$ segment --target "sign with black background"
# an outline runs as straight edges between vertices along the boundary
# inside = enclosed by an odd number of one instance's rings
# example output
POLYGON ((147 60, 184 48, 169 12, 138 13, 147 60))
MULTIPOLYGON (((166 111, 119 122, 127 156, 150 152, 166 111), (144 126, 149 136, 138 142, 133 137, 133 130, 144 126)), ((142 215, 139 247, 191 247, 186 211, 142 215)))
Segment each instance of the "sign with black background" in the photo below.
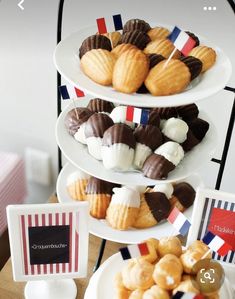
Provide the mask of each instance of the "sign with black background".
POLYGON ((69 255, 70 243, 69 245, 70 225, 58 225, 56 226, 51 226, 29 227, 28 230, 29 237, 30 257, 30 265, 46 264, 69 263, 69 255))

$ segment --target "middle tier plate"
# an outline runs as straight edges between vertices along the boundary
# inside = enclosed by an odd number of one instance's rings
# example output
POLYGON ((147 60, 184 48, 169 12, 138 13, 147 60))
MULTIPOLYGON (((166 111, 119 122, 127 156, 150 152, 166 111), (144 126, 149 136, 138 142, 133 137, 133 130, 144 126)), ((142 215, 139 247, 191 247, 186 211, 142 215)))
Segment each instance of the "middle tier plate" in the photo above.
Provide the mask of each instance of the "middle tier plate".
MULTIPOLYGON (((176 231, 167 221, 163 221, 156 225, 149 228, 141 229, 130 228, 130 229, 124 231, 116 230, 109 226, 106 220, 100 220, 89 216, 89 232, 94 235, 111 241, 122 243, 129 243, 129 244, 141 242, 143 240, 154 237, 159 238, 169 235, 177 235, 176 231)), ((68 193, 66 189, 67 181, 68 176, 77 170, 72 164, 67 163, 63 168, 58 176, 56 190, 59 202, 64 203, 73 202, 68 193)), ((203 184, 200 178, 197 174, 193 174, 184 181, 188 182, 196 191, 198 187, 203 187, 203 184)), ((184 214, 190 221, 192 213, 193 208, 192 206, 186 210, 184 214)))
MULTIPOLYGON (((88 153, 87 146, 76 141, 73 137, 69 135, 65 127, 64 122, 65 117, 68 112, 69 111, 74 108, 73 102, 63 110, 58 119, 56 125, 56 135, 57 143, 65 156, 75 167, 79 168, 85 172, 100 179, 119 184, 132 185, 141 185, 143 186, 154 185, 158 183, 164 183, 177 181, 189 176, 193 172, 200 168, 204 164, 208 162, 213 156, 216 147, 217 135, 216 129, 215 127, 209 118, 205 113, 200 112, 199 116, 209 122, 210 126, 209 130, 201 143, 197 145, 194 149, 187 153, 179 165, 171 172, 166 180, 155 180, 144 177, 143 172, 135 171, 121 172, 110 170, 105 168, 102 162, 95 159, 88 153)), ((86 107, 89 100, 88 98, 83 100, 78 100, 76 104, 79 107, 86 107)))

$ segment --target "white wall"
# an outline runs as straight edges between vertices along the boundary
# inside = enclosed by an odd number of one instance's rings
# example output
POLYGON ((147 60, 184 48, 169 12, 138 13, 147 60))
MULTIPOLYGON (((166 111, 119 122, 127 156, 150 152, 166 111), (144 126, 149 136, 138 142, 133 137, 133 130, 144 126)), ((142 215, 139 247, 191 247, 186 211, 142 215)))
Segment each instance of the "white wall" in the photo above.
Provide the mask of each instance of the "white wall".
MULTIPOLYGON (((52 56, 56 41, 56 29, 58 1, 54 0, 32 0, 24 2, 25 11, 21 11, 17 6, 18 0, 13 1, 1 0, 0 5, 0 135, 0 150, 10 150, 23 154, 25 147, 30 146, 46 151, 52 156, 52 167, 55 181, 57 170, 57 151, 54 130, 56 119, 56 71, 53 65, 52 56)), ((234 32, 235 22, 233 12, 225 1, 218 0, 208 1, 207 5, 217 6, 217 12, 205 12, 202 7, 206 5, 204 0, 148 0, 90 1, 67 0, 64 8, 63 31, 63 38, 85 26, 95 24, 95 19, 98 17, 121 13, 124 21, 130 18, 138 17, 150 22, 176 24, 180 27, 185 28, 205 36, 224 50, 230 58, 234 68, 235 64, 234 50, 235 46, 234 32)), ((215 157, 220 158, 233 97, 230 93, 223 91, 214 96, 200 103, 200 107, 207 111, 218 127, 220 144, 215 157)), ((235 193, 235 187, 233 180, 235 173, 235 159, 234 155, 235 143, 233 137, 221 189, 235 193)), ((210 162, 201 171, 207 185, 213 187, 219 166, 210 162)), ((45 189, 30 185, 30 196, 35 197, 35 201, 45 200, 53 187, 45 189)), ((234 73, 228 85, 235 86, 235 77, 234 73)))

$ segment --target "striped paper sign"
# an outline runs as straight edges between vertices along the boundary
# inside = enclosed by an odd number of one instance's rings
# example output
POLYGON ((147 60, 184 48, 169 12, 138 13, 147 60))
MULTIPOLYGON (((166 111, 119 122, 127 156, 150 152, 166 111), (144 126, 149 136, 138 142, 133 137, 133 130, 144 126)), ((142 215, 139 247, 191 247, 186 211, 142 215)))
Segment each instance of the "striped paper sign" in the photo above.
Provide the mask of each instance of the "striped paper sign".
POLYGON ((19 215, 22 244, 23 260, 23 269, 24 275, 37 275, 69 273, 78 272, 79 264, 79 235, 78 231, 79 217, 79 212, 55 212, 57 213, 19 215), (51 252, 53 256, 47 255, 51 252))

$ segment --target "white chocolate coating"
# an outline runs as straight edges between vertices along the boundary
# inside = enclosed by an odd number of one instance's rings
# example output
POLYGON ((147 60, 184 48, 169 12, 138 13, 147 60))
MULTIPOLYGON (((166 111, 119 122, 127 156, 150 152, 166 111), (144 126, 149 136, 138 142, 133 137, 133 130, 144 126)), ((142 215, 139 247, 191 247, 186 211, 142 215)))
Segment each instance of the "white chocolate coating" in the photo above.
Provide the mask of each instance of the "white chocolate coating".
POLYGON ((124 186, 120 188, 113 188, 113 191, 114 193, 111 200, 111 205, 125 205, 129 207, 139 208, 140 206, 140 195, 138 191, 133 188, 127 187, 128 186, 124 186))
POLYGON ((177 166, 184 156, 184 152, 182 146, 175 142, 170 141, 163 144, 155 150, 155 152, 156 154, 164 156, 167 160, 171 162, 176 166, 177 166))
POLYGON ((187 133, 189 128, 186 122, 180 119, 172 117, 164 122, 162 129, 162 133, 167 137, 174 141, 179 143, 183 143, 187 138, 187 133))
POLYGON ((88 150, 91 156, 92 155, 95 159, 99 160, 102 160, 101 152, 102 142, 102 138, 98 137, 88 137, 87 139, 86 137, 87 147, 88 145, 88 150))
POLYGON ((134 160, 133 164, 136 169, 140 169, 142 168, 145 161, 152 153, 152 151, 149 147, 144 144, 138 143, 136 143, 135 153, 134 160))
POLYGON ((129 170, 132 166, 132 164, 134 157, 134 149, 130 148, 128 145, 121 143, 117 143, 110 146, 102 146, 101 150, 101 154, 103 161, 104 167, 108 169, 111 169, 125 171, 129 170))
POLYGON ((74 136, 75 140, 76 140, 81 143, 83 144, 87 144, 85 134, 85 123, 83 123, 75 134, 74 136))
POLYGON ((171 183, 165 183, 167 184, 162 183, 164 184, 159 184, 154 186, 153 191, 158 192, 164 193, 168 199, 170 199, 173 193, 174 189, 171 183))
POLYGON ((88 179, 90 178, 90 175, 86 173, 81 170, 78 170, 70 174, 67 178, 67 183, 66 181, 67 186, 68 186, 74 183, 79 180, 88 179))
POLYGON ((120 106, 122 105, 115 107, 112 111, 109 116, 110 116, 114 123, 124 123, 128 125, 132 128, 134 127, 134 123, 127 121, 126 120, 126 113, 127 107, 125 106, 120 106))

